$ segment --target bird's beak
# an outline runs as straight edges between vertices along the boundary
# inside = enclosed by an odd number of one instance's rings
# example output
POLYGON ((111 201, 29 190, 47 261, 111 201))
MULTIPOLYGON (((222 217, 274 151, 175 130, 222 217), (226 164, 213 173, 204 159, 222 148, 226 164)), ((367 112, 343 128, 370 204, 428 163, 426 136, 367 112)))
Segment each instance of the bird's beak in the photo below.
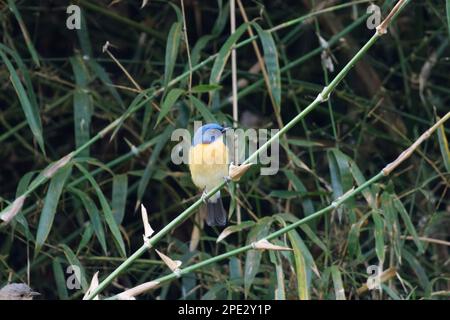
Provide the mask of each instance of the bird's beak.
POLYGON ((223 133, 224 133, 228 130, 232 128, 230 127, 225 127, 220 131, 223 133))
POLYGON ((34 296, 38 296, 42 295, 38 292, 36 292, 33 291, 29 293, 31 294, 29 295, 34 296))

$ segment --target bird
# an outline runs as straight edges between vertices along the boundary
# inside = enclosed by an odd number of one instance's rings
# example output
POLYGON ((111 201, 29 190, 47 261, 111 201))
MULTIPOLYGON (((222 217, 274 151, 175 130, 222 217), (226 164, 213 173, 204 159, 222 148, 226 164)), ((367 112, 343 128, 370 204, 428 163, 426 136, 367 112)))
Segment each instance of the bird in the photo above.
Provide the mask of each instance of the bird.
POLYGON ((40 295, 40 293, 34 291, 27 285, 23 283, 12 283, 5 286, 1 289, 0 290, 0 300, 33 300, 34 297, 40 295))
MULTIPOLYGON (((194 135, 189 152, 189 167, 192 179, 194 184, 203 191, 202 198, 210 191, 225 180, 229 182, 229 154, 227 146, 223 143, 223 134, 230 128, 221 126, 215 123, 208 123, 197 129, 194 135)), ((220 190, 205 201, 207 214, 206 222, 209 227, 217 226, 221 227, 226 225, 227 219, 227 215, 223 206, 220 190)))

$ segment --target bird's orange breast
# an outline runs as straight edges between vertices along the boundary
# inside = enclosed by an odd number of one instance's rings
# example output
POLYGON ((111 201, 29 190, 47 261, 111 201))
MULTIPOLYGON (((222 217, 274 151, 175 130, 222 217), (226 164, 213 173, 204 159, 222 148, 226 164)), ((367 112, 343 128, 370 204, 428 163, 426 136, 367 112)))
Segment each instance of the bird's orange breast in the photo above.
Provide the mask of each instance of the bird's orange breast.
POLYGON ((224 143, 219 139, 212 143, 208 144, 197 144, 196 146, 192 146, 189 153, 189 166, 193 182, 198 188, 209 190, 215 187, 223 181, 224 177, 228 176, 229 157, 228 153, 228 149, 224 143))

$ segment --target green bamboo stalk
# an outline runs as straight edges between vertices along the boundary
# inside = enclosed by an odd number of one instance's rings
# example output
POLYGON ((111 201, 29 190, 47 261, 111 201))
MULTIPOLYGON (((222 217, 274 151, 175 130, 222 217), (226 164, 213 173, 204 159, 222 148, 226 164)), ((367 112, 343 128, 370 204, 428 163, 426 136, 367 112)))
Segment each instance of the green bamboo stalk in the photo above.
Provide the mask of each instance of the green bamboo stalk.
MULTIPOLYGON (((321 103, 327 100, 332 92, 355 64, 384 33, 377 31, 372 37, 355 55, 321 93, 317 96, 315 100, 274 135, 248 158, 243 163, 243 165, 249 164, 257 158, 259 154, 267 149, 274 141, 278 139, 321 103)), ((96 289, 91 292, 92 293, 85 298, 89 300, 96 296, 111 282, 121 273, 126 270, 129 265, 136 259, 140 257, 146 250, 154 246, 157 242, 174 228, 179 225, 192 214, 204 202, 201 198, 184 211, 144 244, 106 278, 102 281, 96 289)), ((410 0, 400 0, 385 20, 379 25, 386 28, 391 22, 410 0)), ((226 182, 224 181, 205 195, 205 200, 209 199, 214 194, 225 186, 226 182)), ((381 179, 383 172, 368 181, 373 181, 374 178, 381 179)), ((323 209, 316 214, 322 215, 323 209)), ((237 249, 235 250, 242 250, 248 246, 237 249)), ((331 205, 334 205, 342 202, 336 202, 331 205)), ((230 253, 224 253, 227 257, 230 253)), ((348 199, 346 196, 342 199, 348 199)), ((361 190, 360 187, 356 190, 361 190)))

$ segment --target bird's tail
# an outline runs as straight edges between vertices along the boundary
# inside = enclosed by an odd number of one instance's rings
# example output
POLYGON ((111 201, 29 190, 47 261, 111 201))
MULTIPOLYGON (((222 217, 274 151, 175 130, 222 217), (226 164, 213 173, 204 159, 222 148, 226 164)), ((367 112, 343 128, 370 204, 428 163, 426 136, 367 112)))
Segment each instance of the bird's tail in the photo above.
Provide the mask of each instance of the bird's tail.
POLYGON ((227 214, 224 208, 222 201, 222 200, 219 196, 219 198, 214 201, 216 202, 208 201, 206 205, 207 209, 207 217, 206 222, 208 226, 218 226, 222 227, 226 225, 227 219, 227 214))

